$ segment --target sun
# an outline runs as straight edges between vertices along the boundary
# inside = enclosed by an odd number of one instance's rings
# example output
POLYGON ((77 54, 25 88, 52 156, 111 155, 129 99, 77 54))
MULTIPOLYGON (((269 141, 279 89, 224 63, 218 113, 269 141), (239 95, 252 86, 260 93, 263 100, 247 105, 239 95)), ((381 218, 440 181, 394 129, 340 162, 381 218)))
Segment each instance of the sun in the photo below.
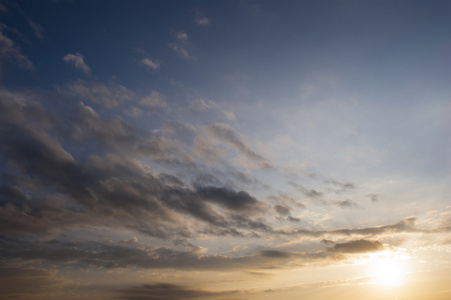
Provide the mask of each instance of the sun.
POLYGON ((406 256, 396 252, 386 251, 377 254, 372 257, 369 262, 369 275, 373 283, 386 287, 396 287, 400 286, 404 284, 406 280, 406 274, 408 273, 406 269, 406 263, 407 261, 406 256))
POLYGON ((372 270, 372 274, 370 275, 376 283, 385 286, 392 286, 394 287, 402 285, 405 281, 405 272, 403 269, 402 265, 398 262, 392 259, 380 259, 373 263, 372 270))

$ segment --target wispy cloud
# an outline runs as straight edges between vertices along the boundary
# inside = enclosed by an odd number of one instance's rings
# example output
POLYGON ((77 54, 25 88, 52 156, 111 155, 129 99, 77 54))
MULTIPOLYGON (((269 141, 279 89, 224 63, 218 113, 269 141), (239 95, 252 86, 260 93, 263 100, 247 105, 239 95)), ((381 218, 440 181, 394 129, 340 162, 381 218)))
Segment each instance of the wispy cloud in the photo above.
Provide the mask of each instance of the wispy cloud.
POLYGON ((156 71, 158 71, 160 68, 161 63, 160 62, 156 60, 152 60, 148 58, 144 58, 141 60, 141 64, 148 67, 153 70, 156 71))
POLYGON ((39 24, 34 22, 30 19, 29 18, 28 22, 35 35, 38 39, 43 40, 44 38, 44 28, 39 24))
POLYGON ((176 38, 179 40, 184 41, 188 39, 188 37, 187 33, 182 31, 183 32, 180 32, 176 33, 176 38))
POLYGON ((191 101, 189 105, 189 109, 194 112, 200 113, 205 112, 211 109, 215 109, 219 108, 219 105, 213 101, 209 100, 210 101, 206 101, 202 99, 198 99, 191 101))
POLYGON ((194 57, 188 53, 188 51, 183 46, 173 43, 171 44, 169 44, 169 48, 171 49, 179 55, 183 57, 184 58, 189 59, 193 59, 196 57, 194 57))
POLYGON ((195 16, 194 23, 201 26, 209 26, 210 24, 210 20, 206 17, 205 16, 201 11, 197 10, 195 10, 195 16))
POLYGON ((121 85, 109 85, 95 81, 87 81, 79 80, 66 85, 66 91, 70 94, 80 98, 82 100, 88 100, 93 102, 104 106, 108 108, 112 108, 116 107, 120 105, 125 101, 130 100, 135 96, 133 92, 129 90, 125 87, 121 85))
POLYGON ((165 102, 164 97, 163 95, 156 91, 152 91, 148 96, 141 98, 140 103, 143 106, 151 108, 163 108, 167 107, 167 103, 165 102))
POLYGON ((79 53, 74 53, 76 54, 68 54, 63 57, 63 60, 72 65, 77 69, 80 70, 87 75, 90 75, 91 71, 90 67, 85 63, 83 55, 79 53))
POLYGON ((237 133, 228 125, 223 123, 217 123, 206 127, 211 136, 216 139, 223 142, 239 151, 243 156, 252 161, 257 163, 259 167, 266 168, 271 168, 272 166, 269 160, 264 157, 253 150, 248 144, 241 140, 237 133))
POLYGON ((34 70, 34 64, 24 55, 19 47, 15 43, 15 42, 3 33, 4 26, 0 24, 0 58, 2 65, 6 63, 13 63, 20 67, 20 68, 30 70, 34 70))

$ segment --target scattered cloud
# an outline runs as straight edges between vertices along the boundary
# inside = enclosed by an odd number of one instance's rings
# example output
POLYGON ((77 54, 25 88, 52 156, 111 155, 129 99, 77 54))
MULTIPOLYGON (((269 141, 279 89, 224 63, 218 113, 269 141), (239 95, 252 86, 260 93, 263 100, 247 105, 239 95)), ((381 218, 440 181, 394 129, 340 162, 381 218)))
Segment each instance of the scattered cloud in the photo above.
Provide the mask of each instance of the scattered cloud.
POLYGON ((183 32, 180 32, 176 33, 176 38, 179 40, 183 41, 188 39, 188 37, 187 33, 182 31, 183 32))
POLYGON ((194 57, 189 54, 187 50, 182 46, 174 43, 170 43, 172 44, 169 44, 169 48, 171 49, 179 55, 184 58, 189 59, 194 59, 194 57))
POLYGON ((356 189, 356 187, 354 183, 350 182, 341 182, 334 180, 326 180, 324 183, 332 187, 333 187, 334 192, 338 194, 343 192, 356 189))
POLYGON ((155 71, 158 71, 160 68, 161 63, 159 61, 148 59, 150 58, 144 58, 141 60, 141 64, 155 71))
POLYGON ((145 97, 141 98, 140 103, 143 106, 150 108, 163 108, 167 107, 167 104, 164 99, 164 96, 156 91, 151 91, 150 95, 149 95, 145 97))
POLYGON ((219 107, 219 105, 215 103, 216 102, 210 100, 206 102, 205 100, 201 99, 197 99, 192 101, 191 101, 189 105, 189 108, 192 112, 201 113, 205 112, 212 109, 218 109, 219 107))
POLYGON ((0 60, 2 63, 2 65, 6 63, 12 63, 23 69, 30 70, 30 71, 34 70, 34 64, 23 54, 21 50, 12 39, 5 35, 3 31, 5 27, 4 25, 0 27, 0 60))
POLYGON ((252 150, 250 146, 246 143, 240 139, 236 132, 228 125, 223 123, 217 123, 212 125, 206 126, 208 131, 212 137, 220 141, 225 143, 231 147, 237 150, 244 156, 248 159, 257 163, 260 167, 264 168, 268 168, 272 167, 271 163, 265 158, 261 155, 252 150))
POLYGON ((276 205, 275 207, 274 205, 274 209, 279 215, 286 216, 290 214, 290 208, 287 206, 280 205, 276 205))
POLYGON ((377 202, 379 199, 379 195, 377 194, 371 193, 366 196, 372 201, 370 202, 377 202))
POLYGON ((44 38, 44 28, 40 25, 39 24, 34 22, 30 19, 29 18, 28 22, 35 35, 38 39, 43 40, 44 38))
POLYGON ((201 26, 209 26, 210 24, 210 20, 206 17, 205 16, 201 11, 197 10, 195 10, 195 16, 194 23, 201 26))
POLYGON ((129 90, 125 87, 121 85, 109 85, 95 81, 91 81, 89 82, 81 80, 78 80, 71 83, 66 86, 66 90, 69 94, 79 98, 82 100, 88 100, 94 103, 99 104, 107 108, 114 108, 119 106, 126 101, 131 100, 135 96, 133 92, 129 90))
POLYGON ((76 54, 68 54, 63 57, 63 60, 72 65, 77 69, 81 70, 81 71, 87 75, 90 75, 91 71, 90 67, 85 63, 83 55, 79 53, 74 53, 76 54))
POLYGON ((344 200, 340 201, 337 203, 340 207, 344 208, 347 208, 358 207, 358 205, 356 203, 349 199, 344 200))

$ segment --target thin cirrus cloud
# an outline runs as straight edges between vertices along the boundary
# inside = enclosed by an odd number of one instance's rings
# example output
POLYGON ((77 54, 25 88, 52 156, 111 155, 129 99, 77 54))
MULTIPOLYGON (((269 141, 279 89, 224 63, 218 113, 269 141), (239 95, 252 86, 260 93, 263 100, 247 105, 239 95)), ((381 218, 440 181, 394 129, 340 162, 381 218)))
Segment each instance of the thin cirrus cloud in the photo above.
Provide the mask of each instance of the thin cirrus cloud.
POLYGON ((63 60, 70 64, 77 69, 81 71, 87 75, 89 75, 91 74, 91 70, 89 66, 85 63, 84 58, 84 56, 82 54, 78 53, 73 54, 69 53, 70 54, 66 54, 63 58, 63 60))

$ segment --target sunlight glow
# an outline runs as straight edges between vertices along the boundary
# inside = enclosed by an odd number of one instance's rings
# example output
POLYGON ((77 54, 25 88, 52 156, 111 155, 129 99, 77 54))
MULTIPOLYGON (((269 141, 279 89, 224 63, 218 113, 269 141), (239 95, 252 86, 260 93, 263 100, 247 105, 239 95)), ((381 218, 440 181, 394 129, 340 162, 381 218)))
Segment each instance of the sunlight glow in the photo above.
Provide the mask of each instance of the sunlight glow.
POLYGON ((407 270, 407 264, 409 259, 410 261, 410 256, 406 255, 402 250, 399 250, 394 252, 390 251, 385 251, 372 255, 368 261, 369 263, 369 275, 371 278, 373 283, 387 287, 395 287, 400 286, 404 284, 406 280, 407 270))

